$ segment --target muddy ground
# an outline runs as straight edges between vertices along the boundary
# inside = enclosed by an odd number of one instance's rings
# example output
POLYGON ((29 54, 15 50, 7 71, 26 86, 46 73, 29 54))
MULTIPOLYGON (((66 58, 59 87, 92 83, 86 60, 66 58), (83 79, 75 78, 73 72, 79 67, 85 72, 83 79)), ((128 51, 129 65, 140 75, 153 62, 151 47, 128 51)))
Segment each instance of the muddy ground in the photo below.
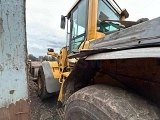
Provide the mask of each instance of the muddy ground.
POLYGON ((30 98, 31 104, 30 102, 31 114, 31 120, 60 120, 60 119, 57 113, 56 109, 57 105, 56 107, 57 102, 56 101, 58 96, 54 96, 43 101, 38 97, 37 92, 37 86, 36 82, 32 81, 30 77, 29 84, 29 92, 30 98))

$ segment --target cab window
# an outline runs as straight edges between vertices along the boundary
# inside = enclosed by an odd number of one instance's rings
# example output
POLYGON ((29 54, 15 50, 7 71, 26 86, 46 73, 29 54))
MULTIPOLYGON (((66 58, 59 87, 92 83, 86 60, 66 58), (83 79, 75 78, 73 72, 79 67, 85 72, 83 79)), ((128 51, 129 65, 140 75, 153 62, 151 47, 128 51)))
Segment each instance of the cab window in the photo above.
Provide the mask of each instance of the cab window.
POLYGON ((87 2, 88 4, 87 0, 81 0, 80 2, 74 9, 71 13, 71 28, 70 43, 70 52, 74 49, 78 49, 82 42, 84 41, 86 32, 87 14, 87 2))
POLYGON ((120 27, 120 25, 114 22, 103 22, 103 20, 120 20, 120 16, 119 15, 106 0, 99 0, 98 3, 98 14, 97 18, 98 16, 97 25, 97 31, 100 32, 106 33, 107 32, 118 30, 120 27))

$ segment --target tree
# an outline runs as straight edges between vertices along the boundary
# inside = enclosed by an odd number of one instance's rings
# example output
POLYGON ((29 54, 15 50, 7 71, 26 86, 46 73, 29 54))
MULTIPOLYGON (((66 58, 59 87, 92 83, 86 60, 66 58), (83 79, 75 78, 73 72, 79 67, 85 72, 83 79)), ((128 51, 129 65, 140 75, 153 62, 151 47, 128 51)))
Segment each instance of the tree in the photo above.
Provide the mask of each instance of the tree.
POLYGON ((48 56, 48 60, 51 61, 57 61, 56 57, 52 56, 48 56))
POLYGON ((43 61, 48 61, 49 59, 47 55, 43 57, 43 61))
POLYGON ((29 54, 28 57, 29 60, 33 61, 37 61, 39 59, 37 58, 31 54, 29 54))

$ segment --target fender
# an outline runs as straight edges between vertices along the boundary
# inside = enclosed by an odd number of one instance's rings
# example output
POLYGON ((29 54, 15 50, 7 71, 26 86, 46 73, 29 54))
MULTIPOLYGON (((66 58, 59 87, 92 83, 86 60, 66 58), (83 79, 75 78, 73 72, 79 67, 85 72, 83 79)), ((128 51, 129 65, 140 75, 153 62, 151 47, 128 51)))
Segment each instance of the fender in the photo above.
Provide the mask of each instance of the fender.
POLYGON ((47 92, 50 93, 58 92, 60 89, 60 84, 58 78, 55 78, 53 74, 53 71, 54 67, 56 67, 57 69, 58 65, 57 67, 58 63, 56 62, 43 61, 42 64, 43 69, 45 78, 46 88, 47 92), (57 66, 53 66, 52 66, 49 64, 55 65, 57 66), (56 64, 51 64, 54 63, 56 64))

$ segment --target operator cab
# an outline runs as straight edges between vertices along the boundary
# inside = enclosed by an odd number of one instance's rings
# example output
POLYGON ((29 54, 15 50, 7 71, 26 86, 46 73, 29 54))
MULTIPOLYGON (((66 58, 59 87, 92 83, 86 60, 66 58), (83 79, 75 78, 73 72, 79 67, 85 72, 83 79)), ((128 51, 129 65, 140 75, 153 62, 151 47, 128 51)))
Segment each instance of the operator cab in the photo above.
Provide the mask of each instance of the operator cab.
MULTIPOLYGON (((61 16, 61 28, 64 29, 65 29, 66 19, 67 17, 67 35, 69 49, 69 53, 73 51, 74 50, 83 49, 86 41, 94 40, 104 37, 107 33, 119 30, 121 26, 120 23, 117 23, 109 20, 121 21, 119 20, 121 20, 128 17, 129 15, 127 11, 126 10, 122 11, 120 7, 115 3, 115 5, 107 0, 78 0, 74 6, 72 8, 67 15, 68 16, 61 16)), ((87 49, 87 47, 84 48, 87 49)))

